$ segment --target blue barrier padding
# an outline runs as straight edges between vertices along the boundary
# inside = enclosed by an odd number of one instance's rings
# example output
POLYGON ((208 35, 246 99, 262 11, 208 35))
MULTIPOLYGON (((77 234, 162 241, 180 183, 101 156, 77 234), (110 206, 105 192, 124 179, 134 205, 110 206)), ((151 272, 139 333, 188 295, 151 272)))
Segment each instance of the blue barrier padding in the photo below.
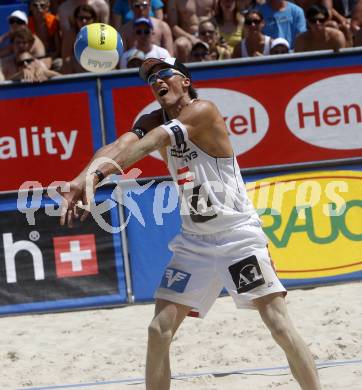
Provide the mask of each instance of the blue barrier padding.
MULTIPOLYGON (((148 301, 152 299, 153 295, 161 280, 164 269, 171 258, 172 254, 168 249, 168 242, 180 231, 180 220, 178 207, 170 213, 162 214, 162 208, 166 208, 170 198, 173 206, 177 200, 177 195, 176 190, 172 182, 164 182, 152 186, 140 195, 136 195, 132 190, 127 196, 131 196, 137 203, 144 220, 144 226, 140 222, 133 214, 130 218, 127 227, 127 234, 131 266, 133 292, 135 301, 148 301), (161 192, 164 193, 163 202, 156 202, 161 192)), ((126 207, 126 219, 130 215, 130 211, 126 207)))
POLYGON ((343 282, 360 281, 362 278, 362 271, 358 271, 350 273, 342 274, 337 276, 333 276, 317 278, 299 279, 280 279, 285 287, 290 288, 314 287, 323 285, 340 283, 343 282))

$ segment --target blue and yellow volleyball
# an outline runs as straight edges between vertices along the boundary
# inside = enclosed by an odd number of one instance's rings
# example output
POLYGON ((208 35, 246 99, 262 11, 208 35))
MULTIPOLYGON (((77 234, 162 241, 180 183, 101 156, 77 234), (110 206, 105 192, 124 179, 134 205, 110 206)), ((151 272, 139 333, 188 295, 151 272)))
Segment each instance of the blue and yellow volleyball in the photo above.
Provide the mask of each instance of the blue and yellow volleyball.
POLYGON ((123 43, 120 34, 110 25, 102 23, 94 23, 82 27, 77 35, 74 47, 74 53, 77 60, 84 69, 91 72, 105 72, 114 69, 117 65, 123 53, 123 43))

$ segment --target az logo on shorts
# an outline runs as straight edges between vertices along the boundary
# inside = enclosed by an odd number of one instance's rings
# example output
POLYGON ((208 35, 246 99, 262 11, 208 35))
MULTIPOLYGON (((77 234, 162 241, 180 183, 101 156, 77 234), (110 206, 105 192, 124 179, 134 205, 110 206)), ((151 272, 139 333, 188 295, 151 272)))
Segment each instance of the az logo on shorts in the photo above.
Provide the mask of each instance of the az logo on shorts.
POLYGON ((229 271, 231 275, 237 289, 238 294, 249 291, 254 288, 259 286, 265 283, 265 281, 258 262, 257 258, 253 255, 234 264, 229 267, 229 271))
POLYGON ((160 287, 165 288, 167 288, 175 291, 181 293, 185 290, 187 284, 191 276, 191 274, 172 268, 167 268, 164 274, 161 282, 160 287))

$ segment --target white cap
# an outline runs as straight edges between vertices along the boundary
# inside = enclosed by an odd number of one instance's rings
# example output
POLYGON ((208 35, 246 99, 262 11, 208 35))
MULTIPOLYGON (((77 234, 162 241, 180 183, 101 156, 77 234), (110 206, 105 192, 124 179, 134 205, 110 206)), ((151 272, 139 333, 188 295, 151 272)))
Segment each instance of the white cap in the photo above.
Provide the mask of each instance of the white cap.
POLYGON ((23 21, 27 24, 28 24, 28 18, 25 12, 24 12, 20 10, 15 10, 17 11, 13 11, 8 17, 7 20, 10 20, 11 18, 15 18, 19 19, 23 21))
POLYGON ((143 61, 145 60, 145 54, 144 52, 139 50, 135 48, 132 48, 129 53, 127 58, 127 62, 128 62, 134 59, 139 59, 143 61))
POLYGON ((281 38, 277 38, 272 41, 271 45, 271 49, 278 45, 282 45, 287 47, 289 51, 290 47, 290 46, 287 40, 283 38, 279 37, 281 38))

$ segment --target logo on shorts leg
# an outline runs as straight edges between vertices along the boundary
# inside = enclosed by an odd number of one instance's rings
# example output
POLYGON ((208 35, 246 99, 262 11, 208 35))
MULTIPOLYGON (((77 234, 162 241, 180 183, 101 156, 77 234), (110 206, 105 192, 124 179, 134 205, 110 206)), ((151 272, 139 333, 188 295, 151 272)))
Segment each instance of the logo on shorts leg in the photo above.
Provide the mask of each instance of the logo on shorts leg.
POLYGON ((249 291, 265 283, 257 258, 253 255, 234 264, 229 267, 229 271, 231 275, 237 289, 238 294, 249 291))
POLYGON ((167 288, 175 291, 181 293, 185 290, 187 284, 191 276, 191 274, 172 268, 167 268, 164 274, 161 282, 160 287, 167 288))

